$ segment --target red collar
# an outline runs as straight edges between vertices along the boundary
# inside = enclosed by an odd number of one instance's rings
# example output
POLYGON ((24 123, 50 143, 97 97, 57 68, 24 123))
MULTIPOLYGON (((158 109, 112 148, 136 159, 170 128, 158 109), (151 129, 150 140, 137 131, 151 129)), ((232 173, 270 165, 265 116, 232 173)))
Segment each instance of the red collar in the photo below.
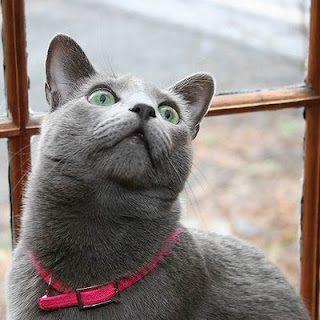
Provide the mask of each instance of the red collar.
POLYGON ((44 296, 38 299, 39 307, 43 310, 54 310, 58 309, 78 306, 79 309, 82 310, 118 301, 120 293, 136 283, 152 271, 161 260, 166 256, 171 253, 170 246, 176 242, 182 230, 178 228, 179 229, 174 230, 165 242, 162 248, 153 259, 149 265, 148 265, 142 270, 133 276, 120 279, 118 282, 76 289, 75 291, 68 291, 65 286, 60 283, 59 281, 53 280, 51 274, 45 271, 40 265, 36 257, 32 256, 32 258, 35 264, 35 268, 38 273, 48 285, 48 287, 44 296), (52 288, 60 294, 53 296, 49 296, 50 290, 52 288))

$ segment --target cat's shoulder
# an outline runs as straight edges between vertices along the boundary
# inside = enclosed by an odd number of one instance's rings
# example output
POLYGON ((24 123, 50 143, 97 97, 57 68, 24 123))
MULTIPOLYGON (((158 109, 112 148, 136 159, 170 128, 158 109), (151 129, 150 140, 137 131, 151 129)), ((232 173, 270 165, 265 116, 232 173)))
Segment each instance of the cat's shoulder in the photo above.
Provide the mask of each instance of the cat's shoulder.
POLYGON ((190 239, 201 253, 204 259, 209 272, 214 272, 216 277, 219 275, 224 278, 227 276, 241 279, 245 282, 248 282, 257 280, 262 281, 262 280, 273 281, 278 284, 281 283, 287 285, 287 282, 278 268, 265 256, 261 250, 252 245, 234 237, 224 235, 220 235, 212 232, 190 229, 188 232, 190 239))
POLYGON ((243 260, 243 262, 247 261, 247 262, 251 263, 252 259, 263 262, 267 260, 264 255, 260 250, 253 246, 237 238, 231 236, 223 235, 218 234, 213 232, 195 229, 184 229, 186 230, 185 234, 189 242, 193 242, 195 247, 197 247, 208 260, 228 260, 232 259, 235 255, 243 260))
POLYGON ((221 235, 211 232, 195 230, 188 230, 185 235, 185 244, 189 243, 190 255, 194 254, 200 256, 204 266, 204 272, 207 276, 208 290, 208 306, 214 304, 214 308, 208 308, 208 310, 218 310, 222 314, 226 314, 225 319, 238 319, 242 315, 246 315, 246 319, 271 319, 265 315, 272 316, 272 319, 297 319, 301 320, 308 319, 307 313, 305 308, 301 303, 296 291, 290 286, 283 275, 277 267, 265 257, 261 251, 253 246, 233 237, 221 235), (218 300, 219 303, 213 302, 218 300))

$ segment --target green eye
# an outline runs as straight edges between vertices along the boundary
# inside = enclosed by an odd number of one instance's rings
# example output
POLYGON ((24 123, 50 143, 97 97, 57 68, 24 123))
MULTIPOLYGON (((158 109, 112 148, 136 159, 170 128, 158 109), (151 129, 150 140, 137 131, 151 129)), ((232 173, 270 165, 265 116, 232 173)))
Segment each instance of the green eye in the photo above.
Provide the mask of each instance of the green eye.
POLYGON ((163 106, 159 106, 158 110, 160 114, 163 119, 172 123, 175 124, 179 123, 180 119, 178 114, 176 110, 173 108, 167 105, 161 105, 163 106))
POLYGON ((94 92, 89 96, 88 101, 92 104, 99 106, 109 106, 116 103, 116 100, 113 94, 110 92, 106 90, 98 90, 94 92))

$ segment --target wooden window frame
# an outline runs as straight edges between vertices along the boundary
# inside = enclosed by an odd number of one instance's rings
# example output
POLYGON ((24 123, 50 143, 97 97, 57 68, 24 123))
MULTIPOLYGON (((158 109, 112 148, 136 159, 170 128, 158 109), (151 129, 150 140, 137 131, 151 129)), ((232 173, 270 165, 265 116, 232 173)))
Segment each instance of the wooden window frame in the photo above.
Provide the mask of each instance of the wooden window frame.
MULTIPOLYGON (((219 95, 214 99, 207 116, 213 116, 289 108, 306 107, 305 151, 302 215, 301 222, 302 229, 301 244, 301 272, 300 279, 301 295, 310 312, 312 320, 318 320, 319 314, 319 217, 320 205, 320 0, 311 0, 310 31, 308 62, 308 75, 304 86, 286 89, 239 94, 231 94, 219 95)), ((39 129, 44 116, 36 116, 29 113, 28 104, 28 86, 24 0, 2 0, 4 63, 8 116, 0 118, 0 138, 7 138, 9 149, 9 172, 12 220, 12 231, 14 243, 18 240, 20 232, 21 200, 24 186, 31 161, 30 139, 34 135, 39 134, 39 129)))

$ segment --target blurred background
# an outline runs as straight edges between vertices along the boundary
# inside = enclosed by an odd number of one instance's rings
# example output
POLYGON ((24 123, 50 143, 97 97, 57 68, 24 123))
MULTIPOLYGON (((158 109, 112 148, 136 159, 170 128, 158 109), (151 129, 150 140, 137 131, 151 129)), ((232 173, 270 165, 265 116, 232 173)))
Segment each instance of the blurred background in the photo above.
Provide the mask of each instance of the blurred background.
MULTIPOLYGON (((222 93, 295 86, 303 83, 308 45, 309 0, 82 0, 75 1, 67 0, 26 0, 26 19, 28 62, 28 72, 30 80, 29 105, 32 113, 41 113, 49 111, 44 94, 45 69, 44 65, 49 40, 57 33, 65 33, 73 37, 82 47, 97 70, 119 74, 131 73, 165 88, 191 73, 202 71, 210 72, 216 77, 217 93, 222 93)), ((184 208, 183 220, 185 225, 235 236, 259 247, 283 272, 293 286, 299 288, 299 255, 298 251, 304 124, 303 109, 290 109, 279 111, 207 118, 202 125, 200 133, 194 143, 194 163, 193 170, 182 197, 184 208)), ((5 272, 11 256, 10 210, 9 205, 7 144, 5 139, 0 139, 0 319, 4 319, 3 284, 5 272)), ((0 74, 0 115, 6 115, 3 72, 1 67, 0 74)), ((33 159, 38 138, 32 140, 33 159)), ((1 47, 0 59, 4 59, 1 47)))

